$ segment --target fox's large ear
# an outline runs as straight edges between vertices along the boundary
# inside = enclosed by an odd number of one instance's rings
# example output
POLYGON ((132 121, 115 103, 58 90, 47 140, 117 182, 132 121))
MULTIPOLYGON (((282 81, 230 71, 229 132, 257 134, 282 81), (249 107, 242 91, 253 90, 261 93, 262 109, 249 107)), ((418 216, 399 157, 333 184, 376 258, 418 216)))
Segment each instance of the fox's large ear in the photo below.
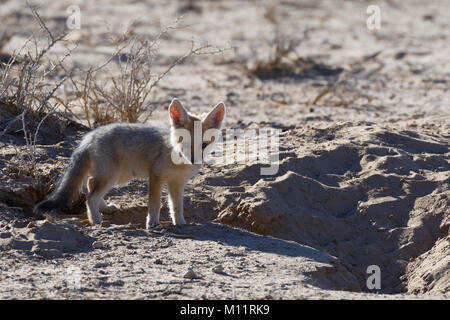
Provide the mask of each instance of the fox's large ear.
POLYGON ((187 125, 189 121, 189 116, 187 112, 184 108, 181 103, 178 99, 174 98, 171 102, 171 103, 168 110, 169 112, 169 116, 173 125, 177 127, 183 127, 187 125))
POLYGON ((226 109, 224 102, 220 102, 212 109, 206 117, 204 121, 207 127, 210 128, 215 128, 219 129, 224 118, 226 109))

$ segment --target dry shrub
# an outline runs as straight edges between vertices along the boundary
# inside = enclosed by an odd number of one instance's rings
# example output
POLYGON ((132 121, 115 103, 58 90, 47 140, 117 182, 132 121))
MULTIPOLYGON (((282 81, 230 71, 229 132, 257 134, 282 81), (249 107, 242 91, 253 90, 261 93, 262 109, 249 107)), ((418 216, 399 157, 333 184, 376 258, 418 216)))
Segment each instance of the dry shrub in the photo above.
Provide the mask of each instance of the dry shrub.
POLYGON ((8 43, 12 36, 12 33, 5 30, 0 33, 0 63, 8 63, 11 58, 11 57, 9 54, 3 53, 3 49, 6 44, 8 43))
POLYGON ((271 78, 300 75, 306 70, 314 68, 316 64, 312 59, 301 57, 298 53, 298 48, 302 42, 307 36, 307 29, 301 38, 289 36, 278 31, 277 25, 275 35, 272 39, 261 45, 255 45, 250 47, 251 55, 237 55, 236 61, 240 67, 246 74, 260 78, 271 78))
POLYGON ((145 122, 150 117, 152 110, 146 100, 152 90, 157 84, 155 77, 152 72, 152 63, 151 58, 154 54, 152 44, 133 37, 130 41, 126 37, 123 43, 117 44, 115 54, 102 66, 95 68, 91 67, 84 72, 82 81, 71 80, 71 89, 73 93, 73 99, 64 104, 67 110, 80 120, 71 110, 74 105, 78 104, 82 109, 84 118, 90 128, 97 124, 104 124, 117 121, 134 123, 140 121, 145 122), (106 80, 102 79, 102 74, 112 74, 111 70, 105 71, 112 61, 117 61, 118 72, 114 75, 106 77, 106 80), (129 47, 129 54, 122 53, 125 47, 129 47), (145 118, 140 118, 143 114, 147 114, 145 118))
POLYGON ((191 42, 191 48, 183 55, 175 59, 163 72, 158 74, 153 71, 154 60, 162 37, 171 29, 176 29, 171 26, 162 31, 153 41, 144 40, 134 35, 130 37, 128 32, 115 43, 116 50, 112 56, 102 65, 96 68, 92 67, 83 73, 82 80, 78 81, 71 78, 69 83, 73 98, 65 102, 61 102, 74 117, 81 121, 80 117, 72 111, 74 106, 80 106, 89 127, 114 122, 147 122, 155 107, 148 102, 148 98, 153 89, 158 86, 159 82, 177 65, 182 63, 191 56, 220 53, 225 50, 207 45, 195 46, 195 42, 191 42), (104 74, 110 75, 104 80, 104 74), (115 61, 118 65, 110 65, 115 61), (112 70, 115 66, 119 70, 112 70), (127 48, 128 52, 124 53, 127 48))
POLYGON ((261 77, 273 74, 277 74, 282 75, 295 72, 296 61, 299 57, 293 58, 290 56, 296 53, 295 52, 300 42, 301 41, 283 36, 277 36, 274 40, 269 42, 269 46, 268 55, 261 57, 260 52, 254 47, 252 47, 252 55, 247 61, 245 65, 246 71, 251 74, 261 77))
POLYGON ((58 42, 63 41, 65 34, 55 37, 50 32, 34 8, 30 6, 31 11, 46 35, 47 43, 41 47, 36 38, 30 37, 20 49, 14 52, 8 62, 1 65, 3 72, 0 81, 0 102, 2 107, 0 111, 2 118, 0 125, 0 137, 11 132, 16 133, 22 130, 31 158, 35 159, 35 146, 40 127, 48 119, 53 119, 52 124, 57 127, 60 121, 51 115, 58 105, 53 99, 56 92, 68 77, 57 77, 55 71, 70 54, 70 50, 60 59, 50 59, 47 54, 58 42), (32 49, 25 49, 31 45, 32 49), (17 125, 21 126, 19 131, 17 125))
POLYGON ((37 173, 36 167, 38 155, 36 144, 45 122, 46 132, 50 132, 53 137, 62 132, 64 125, 55 110, 59 104, 54 100, 54 95, 68 77, 55 77, 57 69, 70 54, 70 50, 60 59, 52 59, 48 57, 49 51, 59 42, 64 41, 65 34, 55 37, 46 26, 34 7, 29 5, 30 10, 39 24, 47 42, 43 45, 34 37, 30 37, 19 50, 13 52, 7 62, 1 62, 2 73, 0 80, 0 139, 6 135, 23 137, 25 143, 23 147, 17 148, 15 157, 9 161, 0 158, 2 164, 12 176, 17 175, 31 179, 31 189, 38 194, 43 194, 49 191, 51 182, 37 173))
POLYGON ((266 3, 264 10, 264 18, 268 20, 271 24, 277 25, 279 20, 279 7, 280 3, 279 2, 275 0, 271 0, 266 3))
POLYGON ((384 67, 384 63, 380 62, 378 67, 358 77, 359 70, 364 70, 363 65, 367 64, 370 60, 376 61, 378 56, 381 51, 378 51, 373 54, 364 57, 352 63, 353 69, 344 71, 334 78, 326 82, 328 82, 324 89, 320 91, 318 95, 313 100, 310 104, 314 105, 318 104, 321 99, 326 100, 326 103, 330 103, 336 106, 341 106, 346 107, 355 103, 359 99, 365 99, 368 103, 372 103, 373 97, 358 89, 359 85, 359 78, 366 80, 379 71, 384 67))

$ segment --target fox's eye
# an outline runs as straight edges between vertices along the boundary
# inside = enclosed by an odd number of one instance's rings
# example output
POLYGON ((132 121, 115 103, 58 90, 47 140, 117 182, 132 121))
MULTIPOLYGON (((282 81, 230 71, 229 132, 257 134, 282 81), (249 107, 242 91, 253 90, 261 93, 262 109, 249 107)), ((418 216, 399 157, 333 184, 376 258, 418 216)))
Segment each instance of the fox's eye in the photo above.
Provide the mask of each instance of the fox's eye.
POLYGON ((202 149, 205 149, 207 147, 207 143, 203 143, 202 145, 202 149))

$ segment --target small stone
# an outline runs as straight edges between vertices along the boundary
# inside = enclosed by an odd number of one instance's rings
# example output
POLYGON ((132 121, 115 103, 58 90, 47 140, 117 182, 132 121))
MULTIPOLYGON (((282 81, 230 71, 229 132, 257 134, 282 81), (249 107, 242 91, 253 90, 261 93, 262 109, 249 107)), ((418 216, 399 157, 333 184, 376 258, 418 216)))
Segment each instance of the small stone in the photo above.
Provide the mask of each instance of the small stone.
POLYGON ((188 268, 187 272, 184 274, 183 278, 192 279, 199 278, 199 276, 194 272, 192 268, 188 268))
POLYGON ((95 241, 92 244, 92 248, 94 249, 98 249, 107 248, 106 244, 101 241, 97 241, 99 240, 95 241))
POLYGON ((223 274, 224 272, 223 266, 219 264, 220 265, 217 265, 212 268, 212 272, 219 274, 223 274))
POLYGON ((108 264, 104 262, 99 262, 95 264, 94 267, 95 268, 103 268, 108 266, 108 264))
POLYGON ((162 260, 158 258, 158 260, 157 258, 154 262, 154 264, 161 265, 163 264, 163 261, 162 260))

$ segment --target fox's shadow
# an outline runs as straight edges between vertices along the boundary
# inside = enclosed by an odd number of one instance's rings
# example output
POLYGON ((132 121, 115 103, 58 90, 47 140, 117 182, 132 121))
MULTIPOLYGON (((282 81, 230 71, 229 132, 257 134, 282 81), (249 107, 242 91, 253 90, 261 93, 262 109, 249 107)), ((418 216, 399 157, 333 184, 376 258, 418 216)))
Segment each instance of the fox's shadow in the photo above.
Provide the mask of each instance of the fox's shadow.
MULTIPOLYGON (((183 226, 173 226, 170 221, 168 210, 165 206, 161 208, 161 221, 162 227, 154 230, 160 234, 182 238, 183 236, 200 241, 215 241, 229 246, 245 248, 250 251, 257 251, 294 257, 299 256, 325 263, 328 262, 334 258, 316 249, 291 241, 284 240, 268 236, 259 235, 245 230, 214 222, 208 221, 195 221, 183 226)), ((137 206, 139 207, 121 208, 119 211, 109 215, 103 214, 104 225, 129 225, 136 229, 145 229, 145 221, 147 213, 147 206, 137 206)), ((85 213, 77 216, 82 223, 87 223, 87 218, 85 213)), ((189 221, 189 214, 186 219, 189 221)))

